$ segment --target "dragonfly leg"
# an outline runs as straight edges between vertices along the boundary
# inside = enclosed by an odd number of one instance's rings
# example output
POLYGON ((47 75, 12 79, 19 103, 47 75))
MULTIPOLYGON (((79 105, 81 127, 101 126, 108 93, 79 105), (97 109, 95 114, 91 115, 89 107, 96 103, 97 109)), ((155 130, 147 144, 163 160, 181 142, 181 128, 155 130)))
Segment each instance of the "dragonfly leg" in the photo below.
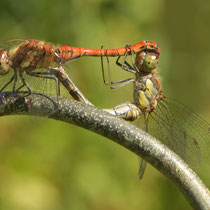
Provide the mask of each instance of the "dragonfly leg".
POLYGON ((56 90, 57 102, 59 102, 60 90, 59 83, 58 79, 54 77, 54 75, 50 72, 32 72, 30 71, 25 73, 29 74, 28 75, 41 78, 50 79, 55 81, 56 83, 56 90))
POLYGON ((14 74, 9 81, 10 82, 8 82, 1 88, 0 92, 1 92, 14 80, 15 80, 17 73, 15 72, 14 74))
POLYGON ((13 90, 13 94, 16 90, 17 83, 18 77, 17 79, 17 74, 16 72, 14 79, 13 90))
POLYGON ((58 80, 68 91, 71 96, 76 100, 93 106, 94 105, 85 98, 85 97, 79 90, 75 85, 73 82, 64 70, 62 66, 58 67, 60 68, 49 68, 49 71, 53 73, 53 74, 58 80))
MULTIPOLYGON (((108 67, 108 80, 110 81, 106 81, 104 67, 103 61, 103 57, 101 54, 101 60, 102 74, 104 84, 107 85, 111 86, 110 82, 111 78, 110 80, 111 75, 109 66, 111 65, 109 65, 109 61, 108 56, 106 56, 108 67)), ((101 49, 105 48, 103 47, 105 46, 101 46, 101 49)))
POLYGON ((132 56, 134 53, 133 49, 132 51, 130 47, 132 45, 126 45, 125 48, 126 48, 126 52, 123 58, 122 64, 121 62, 120 64, 119 60, 121 56, 118 57, 116 61, 116 64, 122 68, 124 70, 135 74, 136 72, 134 68, 126 61, 127 56, 131 54, 132 56))
MULTIPOLYGON (((108 81, 106 81, 105 77, 103 60, 103 56, 101 54, 101 60, 102 72, 103 80, 105 85, 109 85, 111 89, 116 89, 125 85, 135 80, 131 79, 128 79, 116 81, 112 81, 111 76, 111 72, 109 63, 109 59, 107 55, 106 57, 108 66, 108 81), (112 86, 115 84, 119 84, 117 83, 124 83, 116 86, 112 86)), ((126 55, 125 53, 123 64, 119 63, 119 60, 121 56, 119 56, 116 62, 116 64, 120 66, 123 70, 133 73, 137 73, 136 72, 129 63, 125 60, 127 56, 128 51, 127 53, 126 51, 126 55), (127 64, 127 68, 126 66, 127 64)), ((103 47, 102 45, 101 50, 103 47)), ((105 54, 107 54, 106 52, 105 54)))
POLYGON ((135 54, 132 50, 131 52, 132 60, 133 70, 135 70, 135 72, 139 72, 139 70, 136 64, 135 59, 135 54))
POLYGON ((132 73, 136 73, 136 72, 132 66, 125 60, 124 59, 123 63, 120 63, 119 60, 121 56, 119 56, 116 61, 116 64, 122 68, 124 70, 132 73))
MULTIPOLYGON (((18 89, 18 90, 24 86, 28 89, 28 92, 24 97, 31 95, 32 92, 30 87, 29 84, 28 84, 23 76, 22 72, 19 71, 19 74, 21 79, 23 83, 23 85, 19 88, 18 89)), ((16 85, 13 86, 16 88, 16 85)))
POLYGON ((119 117, 124 119, 128 121, 133 121, 139 118, 141 114, 141 113, 140 109, 134 104, 129 102, 127 103, 125 103, 117 106, 112 109, 105 109, 103 110, 111 114, 119 117))
POLYGON ((117 89, 132 82, 135 82, 135 79, 133 78, 127 78, 129 79, 125 79, 111 82, 112 86, 111 87, 111 89, 117 89), (119 85, 113 86, 114 85, 117 84, 119 85))

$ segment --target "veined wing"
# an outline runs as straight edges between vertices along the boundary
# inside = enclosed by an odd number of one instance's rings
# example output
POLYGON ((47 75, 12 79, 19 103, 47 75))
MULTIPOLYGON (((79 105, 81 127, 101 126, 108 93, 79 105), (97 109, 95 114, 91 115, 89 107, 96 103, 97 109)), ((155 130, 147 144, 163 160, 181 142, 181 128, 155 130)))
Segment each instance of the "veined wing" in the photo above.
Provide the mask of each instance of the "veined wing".
POLYGON ((210 125, 206 121, 202 119, 196 114, 183 105, 179 103, 174 100, 168 98, 164 98, 163 100, 159 101, 157 106, 147 117, 147 113, 143 114, 140 120, 140 127, 143 128, 145 127, 145 123, 148 124, 148 132, 159 140, 165 144, 183 159, 192 167, 198 167, 201 162, 202 158, 209 158, 210 154, 210 125))
POLYGON ((0 41, 0 49, 9 50, 20 45, 21 44, 26 40, 24 39, 14 39, 12 40, 4 41, 0 41))

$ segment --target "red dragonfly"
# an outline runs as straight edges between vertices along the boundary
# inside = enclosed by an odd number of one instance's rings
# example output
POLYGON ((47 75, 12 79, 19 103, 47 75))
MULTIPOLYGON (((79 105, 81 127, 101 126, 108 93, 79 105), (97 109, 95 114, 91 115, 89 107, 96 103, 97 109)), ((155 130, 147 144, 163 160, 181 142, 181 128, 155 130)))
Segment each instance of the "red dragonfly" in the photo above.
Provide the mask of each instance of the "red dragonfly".
MULTIPOLYGON (((13 70, 13 74, 9 80, 4 82, 6 82, 0 90, 1 93, 10 83, 14 82, 12 88, 14 92, 19 90, 24 87, 26 87, 28 93, 25 95, 30 95, 32 91, 29 85, 24 76, 24 74, 35 77, 50 79, 56 81, 56 85, 57 95, 59 94, 59 81, 66 88, 73 98, 84 103, 91 104, 84 96, 74 84, 65 71, 63 66, 67 61, 78 58, 84 56, 101 56, 99 57, 108 56, 125 56, 141 52, 145 50, 150 51, 154 51, 160 52, 160 48, 156 44, 155 42, 146 41, 142 41, 134 45, 121 48, 113 49, 99 49, 83 48, 67 46, 54 47, 52 44, 43 41, 33 40, 18 40, 18 43, 16 40, 7 42, 10 44, 19 43, 14 46, 0 49, 0 75, 4 76, 9 73, 12 68, 13 70), (17 88, 18 74, 23 85, 17 88), (37 69, 45 69, 41 71, 37 71, 37 69)), ((120 65, 119 63, 116 64, 120 65)))
MULTIPOLYGON (((157 66, 158 66, 160 50, 154 51, 143 50, 145 51, 137 53, 135 58, 134 65, 131 65, 127 63, 121 66, 123 70, 129 71, 135 74, 135 78, 128 79, 120 85, 132 82, 134 83, 134 102, 130 102, 117 106, 113 109, 105 109, 105 111, 129 121, 133 121, 138 119, 138 126, 164 143, 191 166, 196 167, 201 163, 202 158, 210 158, 210 125, 183 105, 175 101, 164 96, 162 87, 157 75, 157 66)), ((142 159, 139 171, 139 177, 142 178, 146 167, 146 161, 142 159)))

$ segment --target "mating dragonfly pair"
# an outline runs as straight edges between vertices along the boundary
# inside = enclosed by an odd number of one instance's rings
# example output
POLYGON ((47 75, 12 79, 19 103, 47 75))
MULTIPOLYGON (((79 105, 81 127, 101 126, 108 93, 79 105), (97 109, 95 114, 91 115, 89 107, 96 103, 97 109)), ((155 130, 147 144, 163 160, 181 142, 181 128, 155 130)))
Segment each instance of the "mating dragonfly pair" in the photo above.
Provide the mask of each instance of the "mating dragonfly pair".
MULTIPOLYGON (((32 40, 20 41, 16 46, 11 48, 4 48, 0 49, 0 74, 3 79, 12 69, 13 74, 10 78, 1 88, 0 92, 4 91, 13 82, 12 89, 13 93, 19 91, 23 88, 27 89, 25 96, 31 95, 32 91, 30 85, 25 79, 25 75, 53 80, 56 84, 56 90, 57 100, 59 100, 59 84, 61 83, 68 91, 73 98, 81 102, 92 105, 78 89, 65 71, 63 66, 67 61, 84 56, 96 56, 101 57, 102 70, 104 83, 114 89, 130 83, 134 83, 134 101, 117 106, 112 109, 104 109, 109 113, 129 121, 133 121, 139 118, 138 126, 164 143, 182 158, 190 165, 194 167, 199 165, 202 158, 210 155, 210 137, 209 124, 203 120, 184 106, 164 96, 160 81, 156 75, 160 52, 160 49, 155 42, 142 41, 134 45, 115 49, 99 49, 81 48, 66 46, 55 47, 48 43, 42 41, 32 40), (105 78, 103 63, 103 57, 106 57, 108 62, 108 57, 118 57, 116 63, 121 69, 129 72, 135 75, 135 78, 131 78, 112 82, 110 77, 108 83, 105 78), (126 60, 128 56, 132 56, 132 62, 130 65, 126 60), (21 81, 20 87, 17 87, 18 75, 21 81), (122 63, 118 62, 121 56, 123 56, 122 63)), ((139 176, 142 179, 146 165, 146 161, 142 160, 140 165, 139 176)))

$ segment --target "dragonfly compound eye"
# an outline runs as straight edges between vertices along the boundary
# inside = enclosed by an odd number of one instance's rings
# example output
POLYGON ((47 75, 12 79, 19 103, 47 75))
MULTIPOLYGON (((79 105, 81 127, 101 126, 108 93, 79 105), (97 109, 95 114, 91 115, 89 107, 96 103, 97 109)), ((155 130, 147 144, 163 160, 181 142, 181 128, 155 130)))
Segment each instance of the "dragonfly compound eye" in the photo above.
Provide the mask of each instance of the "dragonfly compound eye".
POLYGON ((158 63, 157 57, 154 55, 153 56, 147 55, 144 60, 143 63, 143 70, 146 72, 150 72, 157 67, 158 63))
POLYGON ((9 68, 8 55, 6 51, 2 50, 0 50, 0 75, 4 75, 8 73, 9 73, 9 68))
POLYGON ((136 65, 139 70, 143 72, 150 72, 156 68, 158 64, 158 61, 159 55, 155 53, 151 52, 142 52, 138 54, 137 53, 136 61, 136 65))

